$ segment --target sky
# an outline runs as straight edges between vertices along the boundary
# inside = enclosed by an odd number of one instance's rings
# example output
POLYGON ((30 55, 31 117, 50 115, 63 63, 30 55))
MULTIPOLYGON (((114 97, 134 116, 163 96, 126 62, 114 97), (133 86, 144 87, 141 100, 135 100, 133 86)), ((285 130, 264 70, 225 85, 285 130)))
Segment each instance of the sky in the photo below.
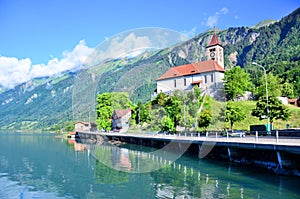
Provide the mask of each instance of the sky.
POLYGON ((96 46, 108 39, 122 32, 138 28, 153 27, 170 29, 185 34, 190 38, 211 28, 226 29, 230 27, 251 26, 255 25, 261 21, 267 19, 279 20, 289 14, 300 6, 300 0, 254 0, 250 1, 238 0, 131 0, 124 1, 116 0, 18 0, 0 0, 0 87, 10 88, 36 77, 52 75, 67 70, 71 70, 86 59, 96 46))

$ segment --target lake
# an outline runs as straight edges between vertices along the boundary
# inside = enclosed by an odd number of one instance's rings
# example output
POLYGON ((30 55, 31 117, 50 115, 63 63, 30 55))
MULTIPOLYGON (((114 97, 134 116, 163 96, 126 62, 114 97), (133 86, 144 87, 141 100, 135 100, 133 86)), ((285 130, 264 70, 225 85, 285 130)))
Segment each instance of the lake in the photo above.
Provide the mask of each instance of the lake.
POLYGON ((0 133, 0 198, 76 198, 180 198, 256 198, 264 199, 289 198, 300 198, 300 177, 278 176, 261 169, 218 161, 199 158, 191 155, 183 155, 174 162, 169 159, 173 154, 165 153, 156 153, 157 149, 134 145, 123 145, 119 147, 104 143, 80 143, 70 140, 60 139, 51 134, 0 133))

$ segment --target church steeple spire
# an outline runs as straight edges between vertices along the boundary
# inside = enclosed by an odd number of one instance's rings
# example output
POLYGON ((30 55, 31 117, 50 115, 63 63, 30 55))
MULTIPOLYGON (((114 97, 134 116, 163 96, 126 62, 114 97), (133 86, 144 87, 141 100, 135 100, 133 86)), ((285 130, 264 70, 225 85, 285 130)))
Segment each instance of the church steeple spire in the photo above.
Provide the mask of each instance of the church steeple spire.
POLYGON ((216 32, 214 32, 214 33, 208 46, 208 47, 211 46, 217 45, 221 45, 216 34, 216 32))

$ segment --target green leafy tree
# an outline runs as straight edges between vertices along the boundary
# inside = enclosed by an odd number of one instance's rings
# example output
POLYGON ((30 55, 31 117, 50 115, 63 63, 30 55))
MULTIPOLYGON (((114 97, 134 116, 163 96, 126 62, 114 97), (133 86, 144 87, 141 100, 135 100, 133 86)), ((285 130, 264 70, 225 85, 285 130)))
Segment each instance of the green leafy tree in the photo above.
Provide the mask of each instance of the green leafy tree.
POLYGON ((199 98, 201 93, 201 91, 198 86, 197 84, 194 88, 194 92, 197 98, 199 98))
POLYGON ((143 122, 148 122, 150 119, 150 114, 148 109, 140 102, 138 102, 137 106, 135 108, 135 118, 136 124, 145 123, 143 122))
POLYGON ((293 84, 289 83, 290 82, 285 82, 282 86, 282 96, 285 96, 289 98, 294 98, 294 89, 293 84))
POLYGON ((244 69, 240 68, 240 66, 235 66, 237 67, 234 67, 229 70, 225 71, 224 82, 224 89, 226 93, 229 100, 233 100, 239 95, 244 95, 246 91, 248 91, 252 90, 253 86, 253 85, 250 80, 250 77, 248 73, 246 73, 244 69))
POLYGON ((295 95, 299 97, 300 95, 300 75, 298 78, 297 76, 295 83, 294 81, 295 95))
POLYGON ((159 104, 157 105, 164 106, 166 100, 168 96, 165 94, 161 92, 161 94, 160 92, 152 102, 152 105, 159 104))
MULTIPOLYGON (((181 108, 179 117, 177 117, 177 125, 182 126, 180 127, 190 128, 194 125, 195 121, 195 114, 197 110, 197 98, 195 92, 186 92, 188 93, 181 91, 175 91, 174 94, 175 99, 179 100, 180 101, 179 105, 181 108)), ((175 110, 178 111, 178 109, 175 110)))
POLYGON ((262 97, 258 102, 257 101, 256 108, 252 110, 252 115, 258 117, 260 120, 265 119, 268 117, 269 117, 271 124, 272 124, 274 120, 282 119, 283 120, 287 120, 290 116, 290 112, 287 107, 283 104, 281 102, 277 97, 271 96, 268 99, 268 107, 266 97, 262 97), (269 107, 269 111, 268 109, 269 107))
POLYGON ((178 125, 179 122, 182 117, 182 113, 181 112, 182 108, 182 104, 181 102, 176 96, 172 95, 173 96, 169 96, 165 103, 165 109, 170 119, 172 119, 172 120, 174 124, 174 129, 176 125, 178 125))
MULTIPOLYGON (((282 79, 277 76, 276 76, 271 73, 270 73, 268 74, 267 75, 267 81, 268 95, 276 97, 281 96, 282 92, 282 83, 281 85, 282 79)), ((260 86, 257 88, 256 95, 258 98, 264 96, 266 96, 266 77, 265 75, 261 77, 260 82, 260 86)))
POLYGON ((97 115, 97 123, 98 129, 112 130, 110 129, 112 129, 111 116, 112 118, 113 109, 111 105, 112 99, 112 94, 107 92, 101 94, 99 94, 97 98, 97 107, 96 111, 97 115))
POLYGON ((174 123, 170 117, 164 116, 162 119, 161 123, 162 127, 163 132, 164 131, 167 131, 174 132, 175 129, 174 124, 174 123))
POLYGON ((178 90, 174 91, 173 95, 168 95, 161 93, 153 100, 152 99, 151 104, 152 108, 149 109, 148 108, 151 120, 150 122, 152 127, 155 122, 156 124, 157 117, 161 118, 166 116, 172 120, 173 128, 176 129, 176 126, 180 126, 188 128, 191 128, 195 123, 197 111, 199 109, 198 98, 196 92, 190 92, 186 93, 178 90), (162 114, 161 110, 157 112, 158 107, 163 108, 165 114, 162 114), (161 115, 156 115, 159 113, 161 115), (153 117, 154 114, 156 117, 153 117))
POLYGON ((201 128, 205 128, 203 129, 207 130, 207 127, 211 124, 212 116, 211 112, 208 110, 204 110, 206 111, 202 111, 199 116, 198 119, 198 127, 201 128))
POLYGON ((226 106, 225 113, 225 122, 228 122, 230 125, 231 130, 233 131, 233 126, 235 122, 239 122, 245 119, 245 114, 242 110, 240 106, 231 101, 228 101, 226 106))
POLYGON ((151 109, 149 109, 150 114, 150 118, 149 125, 147 125, 147 128, 152 130, 157 131, 162 130, 162 127, 161 122, 163 117, 166 116, 167 116, 167 114, 164 108, 160 106, 156 105, 151 105, 151 109))

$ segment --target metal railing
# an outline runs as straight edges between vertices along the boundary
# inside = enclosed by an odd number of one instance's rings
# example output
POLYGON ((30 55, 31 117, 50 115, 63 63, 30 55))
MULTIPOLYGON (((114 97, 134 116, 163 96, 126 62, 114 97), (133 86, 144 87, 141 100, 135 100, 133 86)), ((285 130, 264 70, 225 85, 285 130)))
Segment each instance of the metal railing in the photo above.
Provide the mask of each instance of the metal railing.
MULTIPOLYGON (((207 137, 205 138, 226 138, 226 140, 228 140, 240 138, 240 140, 249 140, 249 139, 253 140, 254 137, 255 142, 258 143, 260 139, 261 141, 268 139, 274 140, 274 142, 279 143, 279 131, 272 131, 274 132, 270 135, 264 134, 262 135, 261 136, 259 131, 253 132, 251 134, 247 133, 243 133, 232 135, 231 133, 222 131, 217 131, 197 132, 192 132, 188 131, 190 132, 183 132, 169 133, 165 132, 157 135, 169 136, 182 137, 198 138, 202 137, 201 138, 207 137)), ((282 138, 287 138, 283 136, 282 136, 282 138)))

